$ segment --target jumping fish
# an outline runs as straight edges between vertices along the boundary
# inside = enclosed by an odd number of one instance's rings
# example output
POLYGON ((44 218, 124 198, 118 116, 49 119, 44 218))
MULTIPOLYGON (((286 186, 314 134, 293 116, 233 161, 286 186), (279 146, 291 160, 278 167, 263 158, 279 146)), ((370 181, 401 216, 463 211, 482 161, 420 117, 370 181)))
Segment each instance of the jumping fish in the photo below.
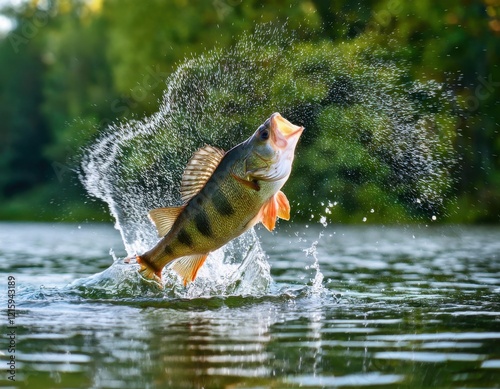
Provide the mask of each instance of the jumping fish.
POLYGON ((156 227, 161 240, 151 249, 135 258, 140 265, 139 273, 144 277, 161 283, 161 274, 164 267, 172 263, 172 267, 182 278, 185 285, 195 279, 198 271, 205 261, 209 253, 221 247, 256 224, 260 221, 270 232, 274 229, 277 218, 290 220, 290 204, 284 193, 280 190, 290 175, 296 145, 304 128, 294 125, 285 119, 278 113, 274 113, 250 138, 226 152, 218 148, 206 145, 195 152, 186 167, 182 177, 181 190, 182 206, 154 209, 149 212, 149 216, 156 227))

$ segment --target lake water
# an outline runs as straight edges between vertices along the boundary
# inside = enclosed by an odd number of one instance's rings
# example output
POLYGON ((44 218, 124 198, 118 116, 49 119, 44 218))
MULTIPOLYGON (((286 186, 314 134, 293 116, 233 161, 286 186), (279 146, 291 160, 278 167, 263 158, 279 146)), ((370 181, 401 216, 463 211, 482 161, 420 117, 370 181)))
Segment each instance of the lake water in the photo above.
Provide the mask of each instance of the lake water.
POLYGON ((122 281, 115 283, 93 275, 107 269, 113 261, 110 249, 120 258, 125 255, 119 233, 108 225, 0 223, 0 241, 2 361, 1 387, 20 388, 339 388, 500 388, 500 228, 496 227, 376 226, 330 226, 322 228, 282 223, 278 232, 258 231, 270 265, 272 280, 262 292, 242 295, 222 294, 177 297, 165 294, 146 283, 135 289, 130 286, 130 279, 123 279, 124 294, 115 291, 122 281), (15 320, 9 326, 7 306, 8 276, 15 277, 15 320), (15 355, 15 381, 9 380, 8 359, 15 355), (101 279, 100 289, 80 286, 97 277, 101 279), (14 334, 15 353, 9 349, 9 334, 14 334))

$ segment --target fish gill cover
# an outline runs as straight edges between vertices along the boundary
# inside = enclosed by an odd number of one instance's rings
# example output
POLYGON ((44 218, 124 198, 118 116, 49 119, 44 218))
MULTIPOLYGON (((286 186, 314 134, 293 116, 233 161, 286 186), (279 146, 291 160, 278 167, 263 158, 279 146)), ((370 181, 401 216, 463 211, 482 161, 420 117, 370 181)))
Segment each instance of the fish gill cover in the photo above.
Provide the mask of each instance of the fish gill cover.
MULTIPOLYGON (((404 65, 398 62, 386 50, 374 48, 368 40, 337 43, 305 40, 283 27, 259 26, 253 34, 242 37, 230 50, 210 50, 181 64, 168 79, 159 111, 150 117, 110 125, 84 153, 80 177, 87 191, 108 204, 129 255, 142 252, 154 245, 158 239, 154 227, 147 216, 149 209, 180 205, 180 185, 183 169, 194 152, 206 143, 227 150, 245 139, 273 112, 279 112, 290 121, 306 128, 298 148, 291 178, 284 189, 291 201, 292 215, 319 219, 325 226, 329 220, 342 221, 342 215, 363 208, 375 221, 378 216, 399 221, 439 214, 443 206, 443 199, 452 187, 451 169, 455 163, 452 145, 454 118, 451 112, 453 96, 440 83, 412 81, 404 65), (313 205, 301 202, 300 193, 304 191, 313 191, 317 200, 313 205)), ((242 293, 264 292, 270 283, 269 266, 253 229, 210 256, 193 287, 204 293, 227 291, 242 293), (229 263, 232 268, 219 271, 229 263), (246 285, 239 289, 234 285, 246 285)), ((181 284, 171 274, 166 283, 181 284)))

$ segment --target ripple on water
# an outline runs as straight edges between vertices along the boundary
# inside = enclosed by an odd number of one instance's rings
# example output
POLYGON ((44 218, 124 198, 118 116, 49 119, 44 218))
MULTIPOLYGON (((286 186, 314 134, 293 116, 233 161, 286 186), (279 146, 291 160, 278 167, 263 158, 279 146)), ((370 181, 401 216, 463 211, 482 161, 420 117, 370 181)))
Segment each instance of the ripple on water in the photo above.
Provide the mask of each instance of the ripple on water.
POLYGON ((367 373, 365 374, 354 374, 342 376, 333 376, 323 375, 319 376, 313 375, 301 375, 289 378, 285 382, 292 384, 296 384, 302 387, 353 387, 374 386, 394 384, 403 381, 405 375, 373 373, 367 373))
MULTIPOLYGON (((456 274, 432 266, 432 272, 419 270, 419 266, 431 268, 432 259, 427 257, 403 258, 395 245, 393 257, 373 255, 375 266, 362 264, 372 260, 368 248, 375 245, 365 237, 373 234, 379 242, 378 227, 370 227, 371 233, 366 235, 363 230, 346 228, 344 241, 329 241, 326 236, 317 243, 316 259, 305 254, 299 244, 291 250, 286 236, 287 255, 275 256, 272 245, 279 245, 281 233, 261 238, 267 250, 273 279, 265 293, 238 295, 230 291, 195 294, 205 289, 180 290, 179 294, 159 290, 137 277, 136 267, 118 264, 104 271, 101 259, 109 250, 109 244, 103 244, 92 274, 68 287, 61 286, 60 277, 60 260, 50 257, 46 259, 46 268, 36 267, 31 271, 44 277, 24 277, 27 267, 22 268, 16 296, 19 304, 16 321, 19 353, 19 379, 37 379, 40 388, 75 387, 75 379, 83 383, 80 387, 124 388, 131 382, 137 383, 137 388, 172 387, 186 388, 208 386, 209 381, 215 387, 371 387, 495 387, 500 372, 498 318, 498 286, 500 282, 479 284, 475 275, 497 277, 499 264, 474 252, 477 259, 454 259, 468 266, 454 266, 456 274), (360 254, 351 246, 354 266, 336 260, 335 250, 343 251, 342 246, 358 244, 360 254), (311 293, 316 269, 311 268, 317 258, 322 273, 330 280, 322 282, 323 292, 311 293), (119 291, 133 283, 139 283, 127 291, 119 291)), ((79 278, 93 264, 77 257, 68 259, 66 268, 75 271, 72 277, 79 278)), ((404 243, 408 233, 392 229, 390 240, 404 243)), ((317 231, 312 231, 307 247, 318 237, 317 231)), ((229 263, 225 269, 230 273, 238 268, 229 263)), ((462 245, 459 236, 455 245, 462 245)), ((442 250, 437 243, 433 249, 442 250)))
POLYGON ((482 362, 481 367, 481 368, 492 369, 500 369, 500 359, 496 360, 487 360, 482 362))
POLYGON ((402 360, 434 363, 450 361, 478 361, 482 360, 487 356, 483 355, 470 353, 458 353, 456 352, 450 353, 428 352, 418 351, 387 351, 383 352, 376 352, 374 355, 375 358, 381 359, 402 360))

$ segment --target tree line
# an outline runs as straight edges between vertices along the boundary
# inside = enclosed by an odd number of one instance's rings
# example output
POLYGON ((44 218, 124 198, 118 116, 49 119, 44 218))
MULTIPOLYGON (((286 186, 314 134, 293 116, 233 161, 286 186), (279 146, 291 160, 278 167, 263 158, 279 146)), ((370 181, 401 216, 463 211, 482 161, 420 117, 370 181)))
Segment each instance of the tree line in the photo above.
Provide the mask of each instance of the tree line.
MULTIPOLYGON (((242 35, 265 23, 284 24, 297 34, 296 59, 304 62, 299 72, 291 76, 281 67, 274 76, 304 81, 308 100, 295 105, 287 113, 298 120, 310 119, 308 126, 314 130, 305 138, 301 158, 296 167, 297 178, 290 188, 299 216, 305 221, 322 213, 333 221, 358 222, 378 203, 379 209, 368 220, 382 223, 428 219, 438 213, 442 222, 498 222, 500 217, 500 138, 499 134, 500 60, 500 4, 495 0, 405 2, 401 0, 340 1, 236 0, 204 0, 196 2, 151 0, 146 2, 127 0, 82 1, 56 0, 24 3, 1 12, 13 21, 13 28, 0 37, 0 218, 15 220, 109 220, 105 206, 87 197, 79 181, 77 172, 82 148, 95 139, 103 128, 116 121, 147 116, 157 111, 165 86, 165 79, 187 58, 205 53, 213 48, 228 48, 237 43, 242 35), (444 109, 432 94, 419 90, 411 96, 414 106, 434 117, 437 122, 424 131, 439 131, 442 142, 451 142, 455 161, 449 168, 449 176, 436 176, 430 184, 443 195, 443 202, 424 209, 416 206, 407 189, 411 184, 397 174, 399 163, 373 141, 384 121, 383 114, 377 123, 361 101, 345 103, 331 96, 331 87, 336 94, 349 87, 356 78, 339 73, 323 86, 307 87, 311 62, 320 67, 331 62, 328 53, 336 53, 351 59, 361 78, 370 72, 361 61, 385 63, 390 73, 391 63, 404 64, 405 72, 400 75, 401 84, 435 81, 452 93, 444 109), (326 124, 335 120, 349 136, 338 138, 326 124), (321 155, 333 155, 333 169, 322 166, 321 155), (325 214, 325 202, 337 203, 332 214, 325 214), (306 193, 300 188, 316 186, 314 190, 306 193)), ((373 72, 373 82, 384 88, 383 72, 378 80, 373 72)), ((443 157, 447 149, 436 144, 436 153, 443 157)))

